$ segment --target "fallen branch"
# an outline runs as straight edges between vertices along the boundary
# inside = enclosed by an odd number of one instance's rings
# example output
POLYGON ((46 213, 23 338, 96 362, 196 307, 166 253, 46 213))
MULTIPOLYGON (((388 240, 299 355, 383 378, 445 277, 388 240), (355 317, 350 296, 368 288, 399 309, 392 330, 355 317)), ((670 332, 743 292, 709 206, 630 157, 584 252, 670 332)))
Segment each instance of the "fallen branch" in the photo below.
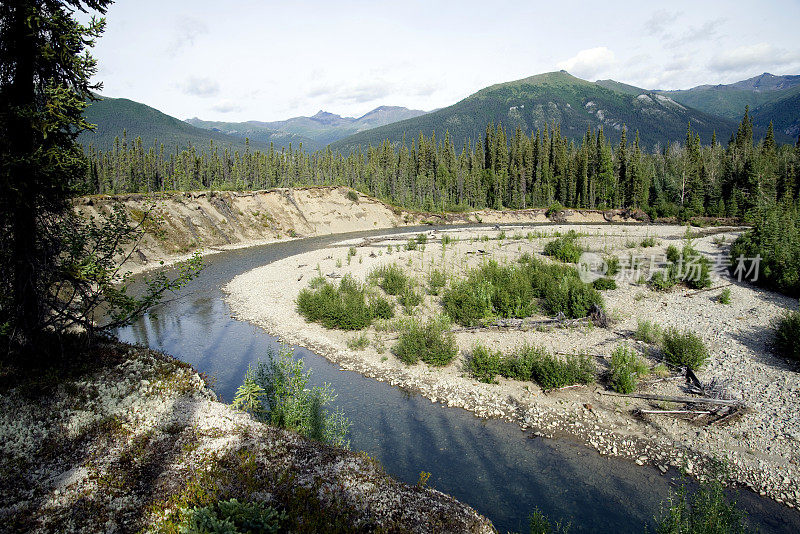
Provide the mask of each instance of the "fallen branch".
POLYGON ((686 297, 690 297, 698 294, 703 292, 717 290, 715 289, 720 289, 732 285, 732 283, 729 283, 721 285, 715 287, 711 287, 703 289, 698 290, 684 295, 686 297))
POLYGON ((695 410, 639 410, 639 413, 650 414, 704 414, 704 415, 713 413, 711 411, 695 410))
POLYGON ((609 392, 601 391, 600 394, 608 396, 615 396, 633 398, 639 398, 649 400, 690 404, 711 404, 738 407, 742 407, 744 403, 734 400, 727 400, 704 397, 686 397, 668 396, 645 394, 625 394, 613 392, 609 392))

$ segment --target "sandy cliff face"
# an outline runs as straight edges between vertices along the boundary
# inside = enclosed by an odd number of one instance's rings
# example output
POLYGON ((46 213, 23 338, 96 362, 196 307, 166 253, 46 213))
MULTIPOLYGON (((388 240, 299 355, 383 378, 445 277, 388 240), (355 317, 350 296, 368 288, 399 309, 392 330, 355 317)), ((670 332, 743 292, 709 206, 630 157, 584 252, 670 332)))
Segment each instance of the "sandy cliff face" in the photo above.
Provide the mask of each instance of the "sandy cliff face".
POLYGON ((182 259, 199 250, 210 252, 267 243, 289 238, 304 237, 424 224, 434 225, 476 223, 496 224, 509 223, 586 222, 634 222, 642 217, 628 211, 564 210, 547 216, 545 209, 509 210, 502 211, 486 210, 455 214, 429 214, 402 210, 344 187, 306 187, 247 192, 209 191, 81 197, 75 203, 77 211, 87 217, 97 217, 109 212, 115 204, 122 203, 133 222, 142 223, 145 234, 138 251, 134 253, 125 268, 136 272, 159 266, 161 261, 169 262, 182 259))

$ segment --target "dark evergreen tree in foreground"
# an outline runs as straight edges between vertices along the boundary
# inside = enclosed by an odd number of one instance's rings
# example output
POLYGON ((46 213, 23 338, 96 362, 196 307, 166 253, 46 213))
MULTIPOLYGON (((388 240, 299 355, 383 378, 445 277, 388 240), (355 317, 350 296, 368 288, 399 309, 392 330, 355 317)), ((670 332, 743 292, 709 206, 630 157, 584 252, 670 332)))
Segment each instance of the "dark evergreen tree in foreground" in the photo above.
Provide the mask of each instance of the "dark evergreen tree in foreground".
POLYGON ((0 334, 7 349, 17 354, 36 354, 36 344, 53 333, 60 334, 79 328, 90 333, 99 327, 124 323, 157 300, 159 295, 196 273, 197 261, 184 270, 177 281, 160 277, 150 282, 149 290, 142 298, 133 298, 115 284, 123 279, 114 261, 125 253, 124 246, 136 241, 138 229, 128 223, 126 214, 118 209, 99 221, 84 221, 75 216, 69 204, 73 184, 83 181, 88 169, 84 153, 76 141, 78 134, 91 127, 81 115, 92 92, 101 86, 90 83, 97 64, 87 52, 104 28, 104 19, 93 18, 86 26, 74 20, 75 11, 105 13, 110 0, 29 0, 0 3, 0 185, 4 194, 0 198, 0 334))

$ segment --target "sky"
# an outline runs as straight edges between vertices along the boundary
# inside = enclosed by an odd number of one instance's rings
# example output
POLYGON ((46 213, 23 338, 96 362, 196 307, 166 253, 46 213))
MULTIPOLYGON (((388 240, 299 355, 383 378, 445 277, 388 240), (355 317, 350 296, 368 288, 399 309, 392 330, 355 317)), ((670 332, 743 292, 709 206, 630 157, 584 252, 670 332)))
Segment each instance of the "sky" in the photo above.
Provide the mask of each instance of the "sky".
POLYGON ((193 117, 218 121, 280 120, 324 110, 346 116, 359 116, 383 104, 426 110, 447 106, 489 85, 562 69, 586 80, 611 79, 650 89, 682 89, 704 84, 731 83, 766 72, 774 74, 800 74, 800 0, 657 2, 607 1, 434 1, 292 1, 119 0, 106 12, 107 28, 91 53, 100 61, 96 80, 103 82, 103 96, 130 98, 182 119, 193 117))

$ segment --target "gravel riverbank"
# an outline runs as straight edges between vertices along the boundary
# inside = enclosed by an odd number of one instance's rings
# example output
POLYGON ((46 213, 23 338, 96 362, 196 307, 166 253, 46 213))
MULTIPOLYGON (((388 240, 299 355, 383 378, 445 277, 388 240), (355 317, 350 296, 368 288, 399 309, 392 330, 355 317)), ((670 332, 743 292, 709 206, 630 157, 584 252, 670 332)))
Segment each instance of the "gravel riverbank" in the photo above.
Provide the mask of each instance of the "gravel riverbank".
MULTIPOLYGON (((800 416, 796 411, 800 398, 800 373, 770 349, 770 326, 787 309, 796 309, 797 301, 740 283, 730 284, 731 304, 717 303, 721 288, 698 293, 683 288, 657 293, 631 279, 618 282, 618 289, 603 291, 607 309, 615 320, 611 328, 583 327, 516 330, 499 329, 456 333, 461 355, 445 368, 433 368, 421 363, 408 367, 390 353, 397 333, 386 327, 366 329, 369 346, 361 351, 347 348, 354 335, 307 323, 296 311, 296 296, 316 275, 351 275, 362 281, 377 266, 395 263, 418 279, 421 294, 430 269, 440 268, 455 276, 489 258, 513 262, 523 253, 539 254, 553 233, 573 228, 584 235, 579 240, 592 252, 617 255, 624 265, 630 255, 646 258, 663 254, 668 244, 681 244, 686 229, 678 226, 596 225, 505 228, 502 240, 499 230, 449 229, 430 232, 424 250, 407 251, 400 247, 409 236, 348 242, 281 260, 238 276, 224 288, 233 313, 292 344, 306 346, 347 369, 421 393, 433 401, 470 410, 480 417, 500 417, 545 436, 570 436, 607 455, 626 457, 640 464, 654 464, 665 470, 672 465, 702 477, 718 459, 726 461, 729 479, 794 508, 800 501, 800 416), (630 339, 639 319, 693 331, 703 338, 712 356, 698 376, 704 383, 715 379, 750 409, 741 418, 719 426, 703 426, 665 415, 637 414, 637 409, 650 407, 649 401, 603 395, 608 390, 603 384, 546 392, 534 384, 499 378, 499 384, 483 384, 471 378, 465 369, 465 356, 478 339, 492 349, 508 351, 525 342, 543 346, 554 352, 594 354, 601 377, 608 354, 623 341, 640 350, 652 365, 658 362, 659 352, 630 339), (639 246, 645 237, 655 237, 657 246, 645 248, 639 246), (450 245, 441 246, 444 235, 449 235, 450 245)), ((712 257, 720 255, 740 230, 733 228, 699 232, 694 247, 712 257)), ((682 395, 680 380, 652 381, 641 384, 639 392, 667 395, 682 395)), ((442 311, 437 297, 427 295, 413 314, 421 318, 442 311)), ((715 288, 731 282, 726 279, 714 279, 715 288)))

